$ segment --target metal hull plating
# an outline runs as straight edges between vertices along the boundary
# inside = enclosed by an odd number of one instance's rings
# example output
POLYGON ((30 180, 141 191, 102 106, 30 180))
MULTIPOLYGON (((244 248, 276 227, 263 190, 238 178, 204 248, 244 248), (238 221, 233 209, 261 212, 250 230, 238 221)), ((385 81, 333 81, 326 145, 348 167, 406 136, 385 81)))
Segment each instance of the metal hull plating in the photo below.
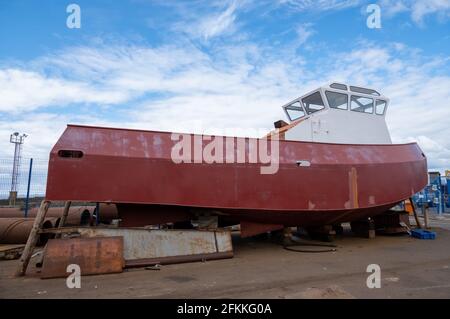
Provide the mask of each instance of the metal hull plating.
MULTIPOLYGON (((261 174, 261 163, 175 163, 171 156, 175 142, 170 138, 172 133, 78 126, 69 125, 51 152, 46 195, 47 200, 67 200, 89 202, 103 202, 137 204, 173 206, 192 208, 209 208, 223 212, 225 218, 237 221, 241 220, 288 225, 316 225, 353 220, 382 213, 394 205, 422 189, 427 183, 427 161, 417 144, 387 145, 354 145, 288 141, 279 140, 279 170, 274 174, 261 174), (82 158, 62 157, 60 151, 82 151, 82 158), (311 166, 298 166, 297 161, 307 161, 311 166)), ((247 151, 250 146, 252 139, 245 139, 247 151)), ((203 141, 204 147, 210 141, 203 141)))

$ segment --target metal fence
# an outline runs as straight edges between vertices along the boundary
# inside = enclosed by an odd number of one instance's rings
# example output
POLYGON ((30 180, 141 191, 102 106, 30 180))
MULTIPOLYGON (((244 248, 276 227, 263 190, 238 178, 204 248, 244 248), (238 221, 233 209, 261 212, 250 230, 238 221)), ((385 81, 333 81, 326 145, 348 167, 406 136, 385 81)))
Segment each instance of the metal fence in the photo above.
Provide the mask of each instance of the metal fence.
MULTIPOLYGON (((38 159, 22 158, 21 161, 18 173, 17 182, 17 202, 23 202, 27 197, 27 192, 30 198, 37 198, 45 196, 47 176, 48 166, 48 159, 38 159)), ((8 200, 10 196, 13 174, 13 158, 0 158, 0 205, 8 203, 8 200)))
MULTIPOLYGON (((438 214, 450 212, 450 189, 448 183, 444 185, 437 185, 433 183, 428 185, 421 191, 413 196, 413 200, 418 207, 422 207, 424 205, 429 208, 430 208, 438 214)), ((450 181, 450 178, 447 179, 450 181)))

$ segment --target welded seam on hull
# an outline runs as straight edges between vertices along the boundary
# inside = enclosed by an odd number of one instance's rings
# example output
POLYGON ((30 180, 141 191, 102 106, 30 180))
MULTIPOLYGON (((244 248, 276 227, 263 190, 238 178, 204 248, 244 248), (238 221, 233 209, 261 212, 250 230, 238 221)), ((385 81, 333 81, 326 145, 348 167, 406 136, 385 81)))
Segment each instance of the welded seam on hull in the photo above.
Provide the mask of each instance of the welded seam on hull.
POLYGON ((357 172, 355 167, 352 167, 350 171, 349 172, 349 187, 350 201, 352 205, 353 208, 359 208, 358 192, 357 177, 357 172))

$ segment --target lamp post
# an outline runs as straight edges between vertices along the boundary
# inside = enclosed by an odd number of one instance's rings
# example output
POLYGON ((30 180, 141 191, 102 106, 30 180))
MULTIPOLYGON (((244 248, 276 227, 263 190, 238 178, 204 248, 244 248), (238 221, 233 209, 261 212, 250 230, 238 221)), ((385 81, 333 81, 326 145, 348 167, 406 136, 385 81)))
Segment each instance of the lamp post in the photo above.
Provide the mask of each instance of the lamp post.
POLYGON ((21 156, 22 144, 24 143, 24 139, 28 136, 25 134, 20 134, 16 132, 10 135, 10 142, 15 144, 14 153, 13 167, 12 174, 11 188, 10 192, 9 201, 10 206, 15 206, 17 197, 17 190, 20 164, 21 160, 21 156))

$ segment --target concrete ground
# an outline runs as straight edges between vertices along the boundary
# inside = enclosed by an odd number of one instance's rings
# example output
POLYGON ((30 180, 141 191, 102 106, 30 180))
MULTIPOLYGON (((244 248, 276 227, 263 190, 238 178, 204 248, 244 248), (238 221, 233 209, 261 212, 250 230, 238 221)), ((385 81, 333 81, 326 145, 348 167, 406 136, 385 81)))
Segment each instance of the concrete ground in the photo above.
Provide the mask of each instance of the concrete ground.
MULTIPOLYGON (((430 227, 439 227, 450 230, 450 214, 443 214, 439 215, 435 213, 429 213, 429 221, 430 227)), ((421 223, 424 224, 424 222, 423 217, 419 217, 421 223)))
POLYGON ((434 229, 437 233, 437 240, 417 240, 406 235, 400 236, 378 236, 374 239, 358 238, 347 232, 334 240, 338 247, 336 252, 316 253, 301 253, 288 251, 267 239, 240 239, 237 235, 233 238, 235 255, 232 259, 162 266, 160 270, 131 269, 119 274, 88 276, 82 277, 81 289, 67 289, 65 279, 39 279, 33 267, 25 278, 15 278, 13 275, 18 261, 0 261, 0 298, 213 298, 450 298, 450 218, 443 219, 433 219, 434 229), (365 271, 369 264, 378 264, 381 268, 381 288, 369 289, 365 283, 370 274, 365 271))

